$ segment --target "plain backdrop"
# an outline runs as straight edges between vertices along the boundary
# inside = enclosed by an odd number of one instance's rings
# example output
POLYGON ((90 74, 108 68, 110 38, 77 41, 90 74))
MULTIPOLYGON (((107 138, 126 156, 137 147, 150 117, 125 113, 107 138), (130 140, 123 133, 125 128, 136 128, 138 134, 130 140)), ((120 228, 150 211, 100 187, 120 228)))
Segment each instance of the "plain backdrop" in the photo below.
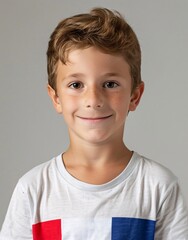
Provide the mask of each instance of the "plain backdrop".
POLYGON ((183 193, 188 204, 188 93, 188 4, 187 0, 99 0, 92 1, 84 0, 77 1, 73 0, 34 0, 30 1, 24 0, 0 0, 0 122, 0 211, 0 227, 3 221, 13 190, 19 178, 33 167, 52 158, 65 150, 68 144, 68 136, 65 124, 61 116, 57 115, 47 95, 46 86, 47 82, 46 63, 46 52, 49 36, 59 21, 68 16, 83 12, 88 12, 92 7, 100 6, 120 11, 136 32, 142 48, 142 76, 146 87, 142 101, 136 112, 130 114, 127 121, 124 139, 129 148, 161 163, 172 170, 179 179, 183 193))

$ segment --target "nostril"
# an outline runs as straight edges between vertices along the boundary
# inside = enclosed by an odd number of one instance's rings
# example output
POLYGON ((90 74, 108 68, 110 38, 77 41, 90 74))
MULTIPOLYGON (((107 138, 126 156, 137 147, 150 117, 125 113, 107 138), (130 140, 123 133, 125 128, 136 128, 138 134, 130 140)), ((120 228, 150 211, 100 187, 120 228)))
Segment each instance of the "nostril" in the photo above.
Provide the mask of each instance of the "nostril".
POLYGON ((86 108, 92 108, 90 107, 96 108, 100 108, 104 105, 103 104, 99 104, 93 105, 88 104, 87 106, 86 104, 86 108))
MULTIPOLYGON (((96 104, 98 105, 92 107, 101 108, 102 106, 102 104, 96 104)), ((89 105, 86 105, 87 108, 91 108, 91 105, 87 104, 89 105)))

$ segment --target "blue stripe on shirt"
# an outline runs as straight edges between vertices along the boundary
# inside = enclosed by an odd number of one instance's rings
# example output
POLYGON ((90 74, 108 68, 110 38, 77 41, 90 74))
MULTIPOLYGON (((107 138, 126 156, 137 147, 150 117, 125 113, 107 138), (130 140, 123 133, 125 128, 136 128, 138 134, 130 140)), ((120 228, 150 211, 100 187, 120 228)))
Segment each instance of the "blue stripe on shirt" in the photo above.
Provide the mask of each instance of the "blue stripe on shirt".
POLYGON ((148 220, 136 218, 130 218, 118 217, 114 217, 116 218, 112 218, 112 240, 154 240, 155 228, 155 226, 156 222, 152 220, 148 220))

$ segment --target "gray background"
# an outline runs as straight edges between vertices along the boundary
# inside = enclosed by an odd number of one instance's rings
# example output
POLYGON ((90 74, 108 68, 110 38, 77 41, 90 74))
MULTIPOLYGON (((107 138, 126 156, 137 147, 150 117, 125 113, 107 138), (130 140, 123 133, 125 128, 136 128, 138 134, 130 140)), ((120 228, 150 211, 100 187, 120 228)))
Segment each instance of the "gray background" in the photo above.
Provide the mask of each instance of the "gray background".
POLYGON ((0 155, 0 227, 3 221, 13 189, 19 178, 32 167, 46 161, 66 149, 68 142, 67 131, 62 118, 56 114, 47 95, 46 88, 47 77, 46 70, 46 51, 49 35, 60 20, 71 15, 86 11, 95 6, 101 6, 119 10, 126 18, 138 35, 143 52, 142 75, 146 85, 145 93, 137 111, 129 115, 126 127, 125 141, 129 147, 161 163, 171 169, 178 177, 184 194, 188 203, 187 173, 188 169, 188 91, 188 26, 188 0, 105 0, 95 1, 81 0, 77 1, 73 0, 62 1, 58 0, 15 0, 0 0, 0 105, 1 122, 0 127, 0 144, 1 148, 0 155))

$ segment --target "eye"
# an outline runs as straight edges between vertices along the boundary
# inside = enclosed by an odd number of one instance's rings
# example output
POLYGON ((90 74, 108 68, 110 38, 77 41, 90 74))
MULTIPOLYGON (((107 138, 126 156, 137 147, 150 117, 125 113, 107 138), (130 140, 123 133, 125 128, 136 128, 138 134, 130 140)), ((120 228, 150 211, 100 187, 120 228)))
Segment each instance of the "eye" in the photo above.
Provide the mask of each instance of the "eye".
POLYGON ((79 89, 83 87, 83 84, 80 82, 74 82, 70 84, 69 87, 75 89, 79 89))
POLYGON ((112 81, 108 81, 110 82, 105 82, 104 84, 104 88, 115 88, 119 86, 116 82, 112 81))

